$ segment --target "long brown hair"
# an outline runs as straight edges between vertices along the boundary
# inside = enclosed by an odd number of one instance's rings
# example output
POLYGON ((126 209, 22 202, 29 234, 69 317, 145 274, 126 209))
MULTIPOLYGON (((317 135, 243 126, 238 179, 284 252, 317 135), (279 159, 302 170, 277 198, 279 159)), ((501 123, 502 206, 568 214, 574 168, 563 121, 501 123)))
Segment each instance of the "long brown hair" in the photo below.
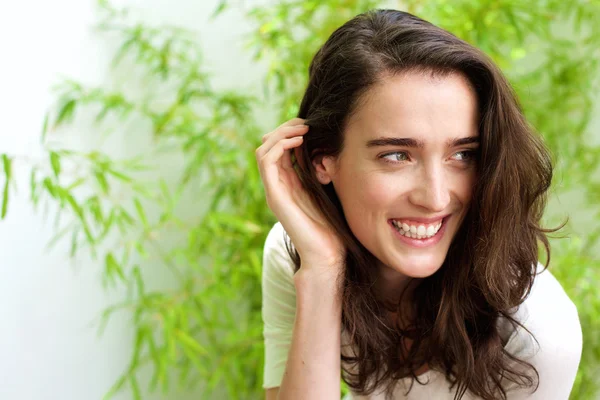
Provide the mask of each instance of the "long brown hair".
MULTIPOLYGON (((538 387, 539 375, 535 367, 504 350, 505 341, 496 324, 502 316, 515 328, 522 325, 511 316, 531 291, 538 259, 538 240, 545 246, 548 267, 550 251, 546 233, 558 230, 542 229, 540 224, 553 171, 551 156, 540 138, 526 122, 515 94, 500 70, 483 52, 441 28, 408 13, 394 10, 374 10, 355 17, 336 30, 314 56, 309 71, 309 81, 298 114, 310 127, 302 146, 302 168, 298 171, 304 186, 346 245, 346 266, 343 284, 342 326, 349 333, 354 355, 341 355, 343 361, 354 368, 344 368, 343 379, 356 393, 369 394, 382 385, 390 398, 396 379, 411 377, 419 382, 416 371, 425 365, 443 372, 453 388, 457 384, 455 399, 460 399, 467 390, 484 399, 505 399, 508 386, 538 387), (351 232, 332 184, 322 185, 318 182, 311 159, 320 155, 339 155, 344 143, 343 131, 350 115, 356 111, 369 88, 389 75, 415 70, 440 75, 458 72, 467 77, 478 97, 480 121, 480 144, 477 169, 478 176, 469 210, 450 247, 443 265, 435 274, 419 281, 412 294, 413 308, 409 326, 391 328, 383 322, 390 305, 382 302, 372 290, 376 260, 351 232), (405 349, 404 356, 399 357, 399 344, 405 349)), ((286 236, 286 244, 297 271, 301 260, 286 236)), ((402 308, 396 310, 402 321, 402 308)))

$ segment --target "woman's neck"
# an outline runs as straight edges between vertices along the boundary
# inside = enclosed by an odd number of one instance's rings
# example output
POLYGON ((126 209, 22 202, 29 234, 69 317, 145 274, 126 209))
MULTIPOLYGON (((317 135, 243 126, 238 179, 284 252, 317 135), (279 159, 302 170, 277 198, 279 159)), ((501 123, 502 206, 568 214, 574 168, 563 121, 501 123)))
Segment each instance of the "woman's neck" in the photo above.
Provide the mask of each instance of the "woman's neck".
POLYGON ((382 264, 378 266, 378 271, 375 286, 376 293, 380 294, 380 299, 397 303, 400 301, 400 295, 403 295, 402 303, 411 302, 412 294, 415 284, 418 279, 408 277, 393 269, 382 264), (406 290, 406 293, 402 293, 406 290))

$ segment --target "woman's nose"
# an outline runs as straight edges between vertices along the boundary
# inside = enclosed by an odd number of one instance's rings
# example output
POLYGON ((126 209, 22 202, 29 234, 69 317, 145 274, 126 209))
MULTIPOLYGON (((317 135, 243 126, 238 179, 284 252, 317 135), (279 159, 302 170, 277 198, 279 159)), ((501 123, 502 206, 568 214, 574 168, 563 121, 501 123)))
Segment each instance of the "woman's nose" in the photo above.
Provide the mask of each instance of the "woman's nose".
POLYGON ((422 172, 416 179, 415 185, 409 196, 409 200, 415 205, 421 207, 431 213, 439 213, 447 210, 450 200, 450 188, 448 180, 441 166, 429 166, 423 168, 422 172))

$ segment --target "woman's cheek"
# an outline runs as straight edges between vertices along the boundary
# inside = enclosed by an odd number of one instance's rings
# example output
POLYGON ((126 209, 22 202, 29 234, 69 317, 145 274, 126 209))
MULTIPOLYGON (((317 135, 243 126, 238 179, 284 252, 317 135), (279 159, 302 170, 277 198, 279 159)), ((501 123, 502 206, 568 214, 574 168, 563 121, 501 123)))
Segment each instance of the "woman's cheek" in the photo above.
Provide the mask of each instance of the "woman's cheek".
POLYGON ((362 179, 360 183, 359 197, 364 208, 368 208, 370 212, 381 212, 388 213, 390 205, 395 202, 399 195, 401 189, 398 182, 388 175, 376 174, 370 176, 366 179, 362 179))

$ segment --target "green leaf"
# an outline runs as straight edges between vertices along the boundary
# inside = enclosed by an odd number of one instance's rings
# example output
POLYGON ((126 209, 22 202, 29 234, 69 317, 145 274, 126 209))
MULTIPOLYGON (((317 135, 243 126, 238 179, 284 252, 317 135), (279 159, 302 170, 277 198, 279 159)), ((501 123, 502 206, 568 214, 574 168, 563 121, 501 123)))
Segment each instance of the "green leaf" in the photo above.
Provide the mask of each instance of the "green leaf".
POLYGON ((141 400, 142 398, 140 388, 136 377, 134 373, 130 373, 129 376, 129 380, 130 386, 132 390, 134 398, 134 400, 141 400))
POLYGON ((85 178, 81 177, 71 183, 67 186, 65 188, 66 191, 70 191, 80 186, 85 182, 85 178))
POLYGON ((207 354, 207 351, 194 339, 185 332, 181 330, 177 329, 176 328, 175 333, 175 334, 180 341, 186 346, 198 353, 203 354, 207 354))
POLYGON ((1 212, 0 219, 4 219, 7 213, 8 204, 9 198, 9 183, 10 182, 6 181, 3 190, 3 194, 2 207, 1 212))
POLYGON ((103 311, 100 317, 100 321, 98 325, 98 336, 100 336, 104 331, 108 323, 111 316, 117 311, 133 308, 134 304, 132 302, 126 301, 120 303, 114 304, 103 310, 103 311))
POLYGON ((209 376, 209 372, 205 365, 203 364, 197 354, 190 350, 190 348, 183 346, 183 350, 185 354, 188 358, 194 365, 198 371, 199 372, 201 373, 203 377, 207 377, 209 376))
POLYGON ((90 245, 93 245, 95 241, 94 240, 85 217, 83 210, 80 205, 79 205, 71 194, 63 189, 57 186, 55 188, 64 199, 68 202, 72 209, 79 218, 83 230, 90 245))
POLYGON ((123 181, 128 183, 132 182, 132 178, 118 171, 109 168, 107 171, 109 174, 123 181))
POLYGON ((45 143, 45 139, 48 131, 49 119, 49 114, 50 113, 46 112, 43 123, 42 129, 42 133, 40 137, 40 141, 42 145, 45 143))
POLYGON ((64 122, 69 121, 72 117, 77 103, 75 99, 70 99, 64 103, 60 110, 59 109, 58 115, 54 124, 55 128, 64 122))
POLYGON ((228 6, 227 1, 228 0, 220 0, 218 5, 214 11, 213 12, 209 19, 212 20, 222 13, 227 7, 228 6))
POLYGON ((127 375, 122 375, 109 390, 103 397, 103 400, 109 400, 113 398, 119 391, 121 391, 127 381, 128 377, 127 375))
POLYGON ((134 245, 135 250, 136 250, 141 257, 145 259, 148 257, 148 254, 146 250, 145 251, 144 243, 140 241, 136 241, 134 245))
POLYGON ((210 391, 214 390, 221 380, 224 372, 224 368, 217 368, 213 375, 210 378, 208 382, 208 387, 210 391))
POLYGON ((146 337, 148 333, 147 327, 142 325, 138 329, 136 335, 133 354, 131 358, 130 367, 130 371, 133 371, 139 363, 140 353, 141 355, 143 345, 146 337))
POLYGON ((2 154, 3 166, 3 167, 5 174, 6 180, 10 181, 12 176, 12 158, 11 158, 6 154, 2 154))
POLYGON ((0 215, 0 219, 4 219, 7 213, 8 206, 9 200, 9 187, 11 179, 12 171, 11 172, 12 166, 12 159, 7 156, 6 154, 2 154, 3 166, 5 177, 5 181, 3 190, 2 201, 2 206, 0 215))
POLYGON ((159 183, 161 191, 162 194, 164 199, 169 205, 172 204, 173 200, 171 193, 165 180, 161 179, 159 183))
POLYGON ((104 194, 108 194, 110 189, 109 190, 109 185, 103 172, 99 170, 95 170, 97 171, 94 171, 94 175, 101 189, 104 194))
POLYGON ((127 52, 130 46, 134 44, 136 42, 136 38, 137 37, 133 36, 123 43, 113 58, 113 67, 117 66, 120 62, 122 58, 127 52))
POLYGON ((138 198, 134 198, 134 201, 135 207, 139 217, 143 224, 144 228, 148 228, 148 222, 142 205, 138 198))
POLYGON ((50 178, 47 177, 43 179, 42 183, 43 187, 47 190, 51 197, 56 198, 57 198, 57 192, 55 187, 53 183, 50 178))
POLYGON ((68 233, 71 231, 71 226, 65 226, 55 234, 53 236, 46 246, 47 249, 51 249, 54 245, 68 233))
POLYGON ((121 266, 119 264, 112 253, 107 253, 105 257, 105 266, 107 275, 112 278, 115 274, 119 276, 122 281, 126 281, 126 279, 121 266))
POLYGON ((116 215, 115 209, 111 209, 108 216, 104 221, 101 234, 99 236, 99 240, 103 238, 107 235, 110 230, 115 219, 115 215, 116 215))
POLYGON ((147 339, 150 356, 154 364, 155 368, 150 384, 150 391, 154 391, 156 387, 159 382, 160 371, 164 368, 163 366, 164 362, 160 355, 151 331, 148 335, 147 339))
POLYGON ((60 156, 55 152, 50 152, 50 159, 52 170, 53 170, 54 176, 58 178, 59 175, 61 170, 60 156))
POLYGON ((133 267, 132 273, 137 287, 138 295, 139 297, 143 297, 145 294, 145 287, 143 278, 141 274, 140 269, 138 265, 137 265, 133 267))
POLYGON ((252 221, 249 220, 244 217, 240 217, 235 215, 224 213, 215 212, 210 214, 211 219, 225 226, 227 226, 245 234, 258 234, 262 232, 263 228, 252 221))
POLYGON ((38 185, 36 178, 37 170, 36 168, 32 168, 31 172, 30 173, 30 197, 35 207, 36 205, 37 207, 38 199, 39 199, 37 191, 38 185))
POLYGON ((125 222, 130 225, 134 225, 135 221, 133 217, 122 207, 120 207, 119 210, 119 214, 120 220, 121 222, 125 222))
POLYGON ((84 215, 83 210, 69 191, 58 185, 54 185, 54 189, 58 196, 59 197, 67 201, 75 213, 80 219, 84 219, 84 215))
POLYGON ((77 251, 78 245, 78 237, 79 231, 78 229, 74 229, 71 236, 70 256, 72 258, 74 257, 77 251))
POLYGON ((94 223, 100 224, 104 221, 102 209, 100 205, 99 199, 95 196, 90 198, 86 201, 86 203, 88 208, 90 212, 94 219, 94 223))

